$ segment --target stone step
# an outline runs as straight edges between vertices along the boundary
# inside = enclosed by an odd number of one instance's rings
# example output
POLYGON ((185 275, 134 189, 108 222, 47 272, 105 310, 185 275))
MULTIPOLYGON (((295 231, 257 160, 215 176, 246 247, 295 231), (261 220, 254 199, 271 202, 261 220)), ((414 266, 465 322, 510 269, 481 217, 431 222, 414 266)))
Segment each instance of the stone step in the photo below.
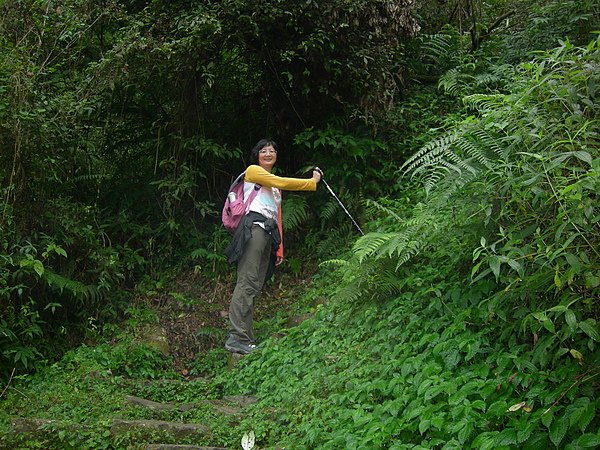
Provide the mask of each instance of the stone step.
POLYGON ((196 403, 191 403, 177 404, 169 402, 165 403, 161 403, 135 396, 127 395, 124 400, 129 404, 146 408, 153 411, 179 411, 184 412, 194 408, 200 403, 212 405, 215 411, 226 416, 233 416, 241 413, 244 408, 258 402, 255 396, 225 396, 220 399, 206 399, 196 403))
POLYGON ((257 401, 257 397, 249 395, 234 395, 232 396, 223 396, 221 400, 231 403, 235 404, 242 408, 248 406, 255 404, 257 401))
POLYGON ((11 419, 11 432, 14 434, 28 434, 34 436, 42 436, 46 435, 54 429, 60 429, 69 431, 75 433, 82 431, 86 431, 90 429, 88 426, 69 421, 64 421, 52 419, 32 418, 20 418, 16 417, 11 419))
POLYGON ((201 446, 189 445, 167 444, 151 444, 146 446, 146 450, 227 450, 227 448, 223 447, 201 446))
POLYGON ((11 418, 11 428, 14 434, 29 433, 35 433, 42 430, 42 428, 58 424, 58 421, 50 419, 26 418, 11 418))
POLYGON ((178 405, 170 402, 164 403, 155 402, 147 399, 130 395, 126 395, 125 398, 126 403, 136 406, 140 406, 153 411, 170 411, 177 410, 183 412, 187 411, 194 408, 195 404, 191 403, 183 404, 178 405))
POLYGON ((35 437, 43 437, 56 428, 61 429, 66 429, 74 433, 87 429, 87 427, 80 424, 51 419, 33 418, 11 418, 11 431, 14 435, 21 434, 26 434, 35 437))
POLYGON ((183 379, 169 379, 163 378, 148 380, 141 380, 140 383, 145 386, 176 385, 186 386, 193 382, 201 382, 210 383, 213 379, 206 377, 190 377, 183 379))
POLYGON ((203 400, 203 403, 211 404, 216 412, 226 416, 234 416, 240 414, 244 408, 258 402, 255 396, 225 396, 221 399, 213 400, 203 400))
POLYGON ((234 368, 234 367, 246 356, 241 354, 230 352, 228 358, 228 362, 227 367, 230 369, 234 368))
POLYGON ((184 423, 154 420, 135 420, 113 419, 110 433, 114 436, 123 433, 134 431, 164 432, 172 435, 177 438, 186 437, 196 437, 205 436, 210 433, 210 428, 206 425, 190 423, 184 423))

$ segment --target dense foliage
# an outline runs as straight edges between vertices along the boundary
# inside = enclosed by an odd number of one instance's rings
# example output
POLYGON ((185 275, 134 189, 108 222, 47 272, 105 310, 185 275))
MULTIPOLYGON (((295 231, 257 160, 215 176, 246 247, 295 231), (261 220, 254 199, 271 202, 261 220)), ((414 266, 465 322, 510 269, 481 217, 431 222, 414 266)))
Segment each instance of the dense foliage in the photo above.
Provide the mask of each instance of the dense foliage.
POLYGON ((550 448, 585 448, 599 446, 597 386, 600 374, 599 357, 598 296, 600 281, 598 250, 599 135, 600 116, 596 96, 600 40, 578 49, 568 43, 515 69, 508 94, 465 96, 475 115, 457 124, 443 136, 428 143, 404 164, 412 173, 420 174, 428 194, 412 211, 399 201, 373 203, 372 231, 357 241, 349 259, 328 262, 340 265, 343 278, 331 307, 321 309, 314 321, 291 332, 284 340, 272 344, 233 381, 238 389, 259 393, 264 402, 282 404, 284 430, 270 423, 259 430, 266 439, 281 439, 297 448, 550 448))
MULTIPOLYGON (((61 2, 25 0, 0 3, 0 379, 8 384, 0 393, 8 408, 0 418, 0 431, 6 431, 8 414, 58 414, 66 420, 58 435, 27 443, 33 448, 118 448, 133 446, 136 437, 110 438, 107 422, 116 407, 80 405, 71 391, 52 394, 52 383, 72 384, 92 396, 90 379, 96 379, 104 396, 122 396, 124 386, 167 401, 170 391, 144 389, 141 378, 175 377, 165 357, 121 334, 115 341, 115 324, 135 314, 136 298, 161 289, 174 272, 194 270, 210 278, 229 274, 221 252, 229 237, 217 221, 225 189, 247 160, 247 148, 267 134, 283 144, 278 163, 280 174, 301 174, 316 163, 368 234, 357 238, 351 222, 327 192, 285 198, 284 221, 289 260, 283 270, 300 277, 302 266, 319 261, 322 270, 295 306, 316 312, 314 318, 267 341, 233 371, 224 371, 219 350, 195 362, 196 371, 219 375, 211 386, 192 383, 173 395, 185 402, 197 395, 253 393, 261 400, 244 420, 232 427, 218 421, 217 436, 223 445, 234 446, 243 430, 254 430, 260 448, 589 448, 600 446, 598 392, 600 259, 598 250, 600 173, 598 87, 600 83, 600 8, 596 1, 460 0, 433 2, 353 1, 107 1, 69 0, 61 2), (67 411, 73 404, 99 430, 74 437, 67 430, 76 417, 67 411), (50 363, 84 340, 101 345, 72 350, 57 364, 50 363), (36 405, 20 402, 40 391, 51 392, 36 405), (10 388, 22 374, 19 390, 10 388)), ((180 418, 210 422, 212 413, 204 410, 182 414, 180 418)), ((258 327, 264 338, 278 330, 277 320, 258 327)), ((1 445, 24 444, 6 435, 1 445)))

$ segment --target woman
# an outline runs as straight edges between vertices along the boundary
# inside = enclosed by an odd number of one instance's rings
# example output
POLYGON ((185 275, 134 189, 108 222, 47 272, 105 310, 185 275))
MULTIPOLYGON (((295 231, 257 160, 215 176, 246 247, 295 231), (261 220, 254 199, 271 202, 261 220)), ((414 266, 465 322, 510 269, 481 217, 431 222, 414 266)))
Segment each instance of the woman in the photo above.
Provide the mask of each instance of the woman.
POLYGON ((230 262, 237 262, 237 281, 230 304, 229 313, 230 324, 229 335, 224 347, 231 352, 249 354, 256 346, 252 325, 253 315, 253 301, 275 266, 283 261, 283 247, 281 241, 281 190, 304 191, 315 191, 318 183, 321 179, 320 169, 314 170, 312 178, 306 179, 279 177, 271 173, 277 159, 278 146, 274 141, 263 139, 257 143, 251 151, 252 164, 246 170, 244 178, 244 198, 248 198, 254 189, 259 190, 249 206, 249 212, 240 222, 235 232, 232 242, 225 251, 230 262))

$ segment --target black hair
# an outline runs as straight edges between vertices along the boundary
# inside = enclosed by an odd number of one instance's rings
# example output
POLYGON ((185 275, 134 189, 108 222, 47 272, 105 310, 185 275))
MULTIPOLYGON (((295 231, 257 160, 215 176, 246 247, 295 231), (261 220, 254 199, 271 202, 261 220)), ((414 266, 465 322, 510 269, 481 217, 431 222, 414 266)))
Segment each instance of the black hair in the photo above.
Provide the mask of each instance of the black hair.
POLYGON ((262 139, 257 142, 251 151, 251 164, 258 164, 258 156, 260 150, 267 146, 272 146, 275 151, 278 152, 279 148, 277 143, 273 140, 269 139, 262 139))

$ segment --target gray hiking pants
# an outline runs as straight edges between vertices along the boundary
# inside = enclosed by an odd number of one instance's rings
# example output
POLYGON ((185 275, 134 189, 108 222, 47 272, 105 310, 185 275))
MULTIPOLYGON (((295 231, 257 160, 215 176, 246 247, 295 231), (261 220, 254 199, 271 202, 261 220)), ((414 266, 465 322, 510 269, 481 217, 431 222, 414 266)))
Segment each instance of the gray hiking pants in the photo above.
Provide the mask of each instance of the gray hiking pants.
POLYGON ((247 345, 255 343, 252 325, 254 308, 253 303, 256 296, 261 290, 264 283, 271 256, 271 236, 255 223, 252 227, 252 237, 246 244, 242 255, 238 262, 237 271, 237 280, 229 308, 229 317, 230 321, 229 338, 247 345))

